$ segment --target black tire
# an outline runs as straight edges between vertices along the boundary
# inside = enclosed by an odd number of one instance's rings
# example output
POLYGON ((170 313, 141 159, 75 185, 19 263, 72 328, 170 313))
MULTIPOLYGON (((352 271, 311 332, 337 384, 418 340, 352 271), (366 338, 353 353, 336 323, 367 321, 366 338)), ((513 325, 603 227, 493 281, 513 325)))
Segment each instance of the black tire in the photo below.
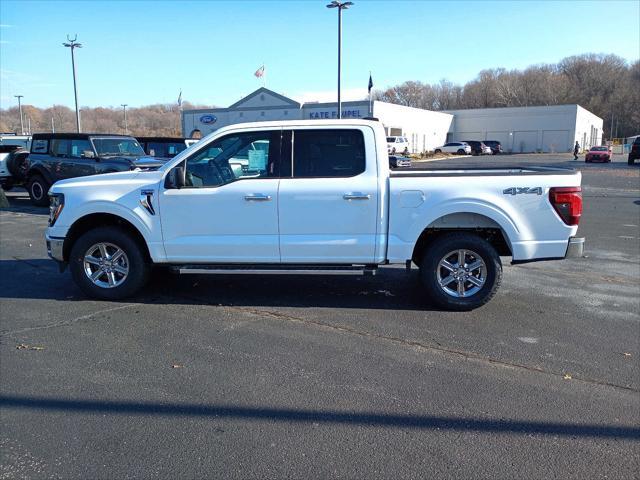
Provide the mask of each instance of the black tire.
POLYGON ((441 149, 437 149, 433 152, 437 154, 439 153, 442 153, 441 149))
POLYGON ((629 156, 628 159, 628 165, 633 165, 634 163, 634 159, 629 156))
POLYGON ((7 168, 8 170, 16 181, 21 181, 25 178, 28 168, 29 164, 28 160, 29 152, 22 150, 17 150, 10 153, 7 158, 6 161, 7 168))
POLYGON ((51 185, 40 175, 36 174, 28 178, 27 189, 32 203, 37 206, 48 206, 49 204, 48 191, 51 185))
MULTIPOLYGON (((496 293, 501 283, 502 269, 500 258, 492 245, 480 237, 471 233, 460 233, 443 234, 429 245, 422 259, 420 267, 420 279, 434 305, 445 310, 458 311, 468 311, 479 307, 487 303, 496 293), (474 286, 468 281, 462 282, 463 288, 468 287, 471 294, 466 297, 454 296, 456 293, 447 293, 438 280, 439 271, 441 276, 448 271, 443 267, 439 267, 441 260, 451 253, 462 249, 471 253, 464 259, 481 259, 484 263, 484 282, 478 291, 473 292, 474 286)), ((473 277, 481 278, 481 272, 473 277)), ((453 280, 457 288, 458 281, 453 280)))
POLYGON ((458 149, 457 152, 457 154, 464 154, 465 152, 465 150, 463 149, 458 149))
MULTIPOLYGON (((100 227, 83 234, 73 245, 69 259, 69 266, 73 279, 83 292, 90 297, 105 300, 120 300, 132 296, 142 288, 148 280, 151 267, 148 261, 142 246, 127 232, 117 227, 100 227), (85 256, 92 251, 93 247, 101 243, 110 244, 122 250, 125 255, 123 260, 128 270, 126 277, 122 276, 116 280, 122 280, 121 284, 109 288, 100 286, 93 282, 85 271, 85 256)), ((103 282, 107 283, 106 273, 101 276, 103 282)))

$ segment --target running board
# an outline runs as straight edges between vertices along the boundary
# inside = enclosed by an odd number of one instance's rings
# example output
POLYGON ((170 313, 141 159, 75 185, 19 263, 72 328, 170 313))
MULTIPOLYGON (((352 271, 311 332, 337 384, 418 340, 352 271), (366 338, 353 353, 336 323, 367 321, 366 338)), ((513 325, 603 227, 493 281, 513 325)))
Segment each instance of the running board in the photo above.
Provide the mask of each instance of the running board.
POLYGON ((170 268, 174 273, 185 274, 257 274, 280 275, 376 275, 377 271, 377 266, 362 266, 318 265, 295 265, 291 264, 279 265, 241 265, 236 264, 232 265, 175 265, 170 268))

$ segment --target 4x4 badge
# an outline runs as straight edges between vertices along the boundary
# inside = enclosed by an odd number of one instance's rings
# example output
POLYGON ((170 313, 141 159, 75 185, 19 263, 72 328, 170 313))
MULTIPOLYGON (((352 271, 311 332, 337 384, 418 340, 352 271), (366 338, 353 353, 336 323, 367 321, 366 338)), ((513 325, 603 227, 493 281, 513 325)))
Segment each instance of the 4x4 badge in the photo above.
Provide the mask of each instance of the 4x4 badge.
POLYGON ((542 187, 511 187, 503 190, 503 194, 508 195, 529 194, 533 194, 542 195, 542 187))

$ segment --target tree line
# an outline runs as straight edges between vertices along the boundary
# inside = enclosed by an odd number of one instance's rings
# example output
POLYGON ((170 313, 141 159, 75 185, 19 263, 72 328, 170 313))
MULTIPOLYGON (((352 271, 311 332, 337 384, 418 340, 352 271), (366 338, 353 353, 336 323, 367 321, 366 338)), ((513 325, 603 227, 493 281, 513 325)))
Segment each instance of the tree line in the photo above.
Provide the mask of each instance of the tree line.
POLYGON ((604 119, 604 136, 609 139, 613 130, 613 137, 625 137, 640 134, 640 60, 629 64, 622 58, 615 55, 595 54, 585 54, 566 58, 555 64, 534 65, 522 70, 508 70, 501 68, 482 70, 475 79, 463 85, 456 84, 444 79, 434 85, 417 81, 407 81, 395 86, 374 92, 374 99, 407 106, 432 110, 447 110, 484 108, 543 106, 569 104, 578 104, 604 119))
MULTIPOLYGON (((137 108, 127 108, 127 132, 132 135, 139 136, 181 136, 181 120, 180 107, 175 104, 156 104, 137 108)), ((34 133, 57 131, 62 132, 76 132, 76 120, 75 111, 65 106, 57 105, 43 109, 28 105, 23 105, 24 131, 30 131, 34 133)), ((124 112, 122 107, 99 107, 95 108, 81 107, 80 112, 81 126, 82 132, 103 133, 114 133, 125 134, 124 112)), ((0 132, 20 133, 20 114, 17 106, 6 109, 0 110, 0 132)), ((183 102, 182 109, 206 108, 210 107, 183 102)))
MULTIPOLYGON (((640 61, 629 63, 617 55, 585 54, 566 58, 555 64, 534 65, 522 70, 508 70, 501 68, 482 70, 475 79, 463 85, 456 84, 444 79, 434 84, 417 81, 407 81, 383 90, 374 91, 374 99, 407 106, 437 111, 476 108, 538 106, 568 104, 578 104, 604 119, 604 137, 625 137, 640 134, 640 61)), ((176 104, 159 104, 127 109, 128 132, 133 135, 181 136, 180 109, 176 104)), ((42 109, 26 104, 23 109, 26 130, 30 120, 31 132, 75 131, 75 112, 67 107, 58 106, 42 109)), ((82 130, 86 132, 107 133, 125 133, 123 109, 116 107, 83 108, 81 112, 82 130)), ((17 106, 0 110, 0 132, 20 132, 20 118, 17 106)), ((182 108, 211 108, 184 102, 182 108)))

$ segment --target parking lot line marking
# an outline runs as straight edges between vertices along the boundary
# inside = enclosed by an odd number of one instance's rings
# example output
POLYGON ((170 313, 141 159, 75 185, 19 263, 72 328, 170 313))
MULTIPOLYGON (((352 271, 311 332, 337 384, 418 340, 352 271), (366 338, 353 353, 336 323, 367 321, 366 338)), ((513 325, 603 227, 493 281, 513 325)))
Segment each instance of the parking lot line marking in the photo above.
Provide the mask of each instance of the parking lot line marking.
POLYGON ((630 236, 626 236, 622 235, 624 236, 620 236, 617 238, 630 239, 634 239, 637 237, 630 236))
POLYGON ((622 226, 627 227, 638 227, 638 225, 629 224, 625 224, 622 226))

